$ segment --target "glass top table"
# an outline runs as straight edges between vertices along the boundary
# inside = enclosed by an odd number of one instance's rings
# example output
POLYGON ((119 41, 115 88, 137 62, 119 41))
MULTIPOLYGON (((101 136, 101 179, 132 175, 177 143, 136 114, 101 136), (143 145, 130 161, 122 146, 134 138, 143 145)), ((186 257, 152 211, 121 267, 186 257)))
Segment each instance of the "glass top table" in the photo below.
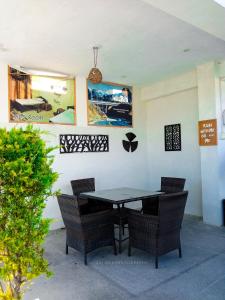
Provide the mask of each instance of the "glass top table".
POLYGON ((121 187, 122 188, 117 188, 97 191, 91 192, 81 193, 79 197, 85 199, 93 199, 110 203, 116 205, 117 205, 118 210, 119 214, 119 239, 114 239, 119 242, 119 253, 121 253, 122 249, 122 245, 121 247, 122 242, 126 240, 128 238, 122 239, 123 223, 123 219, 124 217, 121 208, 121 204, 124 208, 124 204, 130 202, 138 201, 140 200, 147 199, 151 200, 152 197, 155 197, 165 193, 159 192, 151 191, 136 189, 135 188, 121 187))
POLYGON ((103 190, 91 192, 82 193, 81 192, 80 197, 85 198, 94 199, 107 202, 118 205, 130 202, 141 200, 143 199, 157 196, 164 193, 160 192, 150 191, 137 189, 133 188, 121 187, 122 188, 118 188, 103 190))

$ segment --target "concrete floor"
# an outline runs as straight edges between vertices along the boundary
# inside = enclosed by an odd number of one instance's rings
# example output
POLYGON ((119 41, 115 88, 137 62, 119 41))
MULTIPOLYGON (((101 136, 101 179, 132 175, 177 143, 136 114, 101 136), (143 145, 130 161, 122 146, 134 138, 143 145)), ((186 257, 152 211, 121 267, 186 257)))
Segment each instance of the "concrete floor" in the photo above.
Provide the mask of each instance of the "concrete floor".
POLYGON ((46 255, 50 263, 50 267, 54 272, 54 276, 50 279, 41 277, 35 281, 25 296, 25 300, 33 300, 37 299, 44 300, 114 300, 137 299, 142 300, 146 299, 157 300, 184 300, 188 299, 197 300, 225 300, 225 228, 220 228, 203 224, 201 220, 194 217, 186 216, 182 228, 182 236, 183 258, 179 259, 176 251, 170 253, 160 258, 159 270, 154 269, 154 262, 153 257, 146 253, 135 249, 133 249, 131 258, 127 256, 127 246, 124 242, 123 253, 117 256, 113 256, 111 247, 99 249, 88 255, 88 266, 84 266, 82 256, 77 252, 71 249, 69 251, 69 255, 66 256, 64 252, 65 245, 65 230, 60 230, 51 232, 47 240, 46 247, 46 255))

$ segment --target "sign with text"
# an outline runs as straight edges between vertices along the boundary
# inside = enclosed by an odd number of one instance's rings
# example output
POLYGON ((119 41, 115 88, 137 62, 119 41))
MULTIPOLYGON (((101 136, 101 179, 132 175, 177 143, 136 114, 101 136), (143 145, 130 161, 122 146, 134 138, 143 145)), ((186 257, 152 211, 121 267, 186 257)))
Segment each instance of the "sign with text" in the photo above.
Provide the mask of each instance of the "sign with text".
POLYGON ((215 119, 210 119, 212 120, 207 120, 199 121, 199 145, 202 146, 210 146, 217 145, 217 120, 215 119))

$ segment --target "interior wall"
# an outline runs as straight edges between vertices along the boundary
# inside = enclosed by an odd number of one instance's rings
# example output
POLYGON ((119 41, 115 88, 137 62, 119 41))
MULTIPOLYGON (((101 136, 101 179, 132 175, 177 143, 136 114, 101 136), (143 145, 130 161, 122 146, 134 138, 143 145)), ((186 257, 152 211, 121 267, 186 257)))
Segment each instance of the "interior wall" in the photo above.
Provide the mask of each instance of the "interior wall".
MULTIPOLYGON (((140 94, 139 89, 134 87, 133 97, 134 117, 134 128, 87 127, 87 112, 85 108, 87 107, 86 80, 84 77, 78 77, 76 81, 76 93, 77 111, 78 115, 77 122, 78 126, 60 125, 35 125, 35 126, 48 131, 49 135, 44 137, 48 145, 58 146, 59 142, 59 134, 109 134, 109 152, 103 153, 87 153, 59 154, 59 150, 55 150, 55 159, 53 167, 59 174, 59 178, 53 189, 59 189, 64 193, 72 194, 72 190, 70 184, 71 180, 80 178, 95 177, 96 181, 96 189, 102 189, 118 187, 134 187, 144 189, 148 187, 147 182, 146 147, 146 129, 145 104, 139 102, 140 94), (131 131, 136 134, 139 145, 136 151, 132 153, 128 153, 123 149, 122 142, 126 133, 131 131)), ((7 65, 0 62, 0 71, 1 75, 0 86, 0 126, 10 128, 14 126, 26 126, 26 124, 18 124, 8 122, 8 95, 7 72, 7 65)), ((54 223, 52 225, 52 229, 58 228, 63 225, 60 212, 58 206, 57 199, 48 199, 45 211, 45 216, 54 219, 54 223)))
POLYGON ((159 189, 161 176, 181 177, 186 179, 185 189, 189 191, 189 195, 186 208, 186 213, 196 215, 202 216, 201 174, 200 153, 198 142, 198 101, 197 88, 192 88, 188 90, 176 92, 171 95, 169 95, 152 100, 147 103, 147 145, 149 180, 150 188, 154 190, 159 189), (181 123, 182 151, 166 152, 164 149, 164 126, 177 123, 181 123))

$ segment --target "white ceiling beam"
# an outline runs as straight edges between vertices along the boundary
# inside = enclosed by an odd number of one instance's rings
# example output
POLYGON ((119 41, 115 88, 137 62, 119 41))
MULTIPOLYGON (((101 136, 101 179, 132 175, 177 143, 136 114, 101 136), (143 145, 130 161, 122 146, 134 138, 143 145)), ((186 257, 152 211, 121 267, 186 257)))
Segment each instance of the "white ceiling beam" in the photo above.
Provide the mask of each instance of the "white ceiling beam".
POLYGON ((159 9, 169 14, 190 24, 216 37, 225 41, 225 8, 220 5, 213 0, 139 0, 150 4, 154 7, 159 9))

